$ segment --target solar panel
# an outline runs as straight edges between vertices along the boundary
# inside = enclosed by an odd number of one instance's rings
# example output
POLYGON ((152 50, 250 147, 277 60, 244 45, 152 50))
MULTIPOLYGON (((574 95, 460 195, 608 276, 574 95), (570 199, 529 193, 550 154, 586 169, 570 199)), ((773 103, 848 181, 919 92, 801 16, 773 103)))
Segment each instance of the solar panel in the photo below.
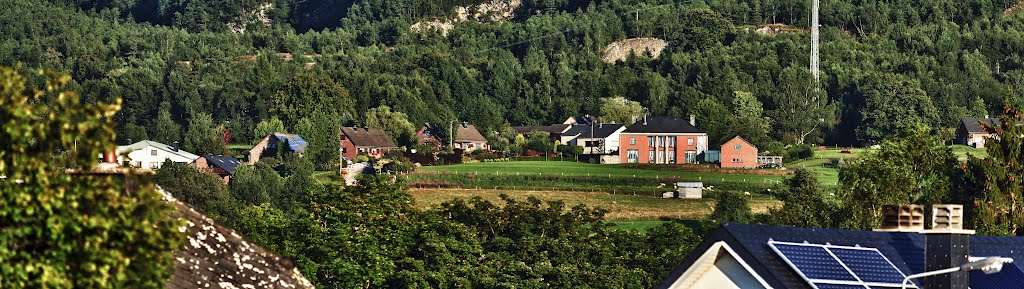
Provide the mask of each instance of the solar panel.
MULTIPOLYGON (((899 288, 905 276, 893 263, 875 248, 854 247, 823 244, 780 242, 769 240, 768 245, 792 268, 814 288, 821 289, 852 289, 899 288)), ((911 283, 908 288, 918 288, 911 283)))
POLYGON ((829 248, 829 250, 857 276, 865 283, 875 283, 898 284, 903 281, 904 275, 884 256, 876 249, 872 248, 854 248, 850 249, 844 248, 829 248))
POLYGON ((814 283, 815 287, 819 289, 866 289, 866 287, 862 285, 856 285, 840 284, 818 283, 814 283))

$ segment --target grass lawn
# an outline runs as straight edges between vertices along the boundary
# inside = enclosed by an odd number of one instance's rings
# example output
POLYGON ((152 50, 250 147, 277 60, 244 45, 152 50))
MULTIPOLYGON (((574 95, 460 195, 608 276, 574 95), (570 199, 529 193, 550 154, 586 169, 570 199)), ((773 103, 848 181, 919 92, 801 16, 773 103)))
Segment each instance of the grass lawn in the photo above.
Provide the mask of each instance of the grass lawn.
POLYGON ((972 155, 978 158, 988 158, 989 156, 984 148, 975 148, 963 145, 952 145, 950 147, 957 158, 966 159, 968 155, 972 155))
POLYGON ((548 175, 571 176, 615 177, 675 178, 688 181, 712 181, 735 182, 765 183, 765 180, 772 181, 781 181, 785 176, 779 175, 735 174, 696 172, 690 171, 657 169, 659 170, 626 168, 622 165, 606 165, 586 163, 555 161, 511 161, 509 162, 487 162, 442 166, 429 166, 418 168, 424 172, 440 172, 460 174, 466 173, 496 175, 548 175))
MULTIPOLYGON (((457 199, 469 199, 475 197, 480 197, 493 203, 500 204, 499 195, 505 194, 519 200, 524 200, 531 196, 547 201, 563 200, 568 207, 580 204, 596 208, 603 208, 609 211, 604 218, 610 221, 643 220, 657 220, 663 217, 686 219, 696 219, 705 217, 713 211, 714 200, 710 199, 691 200, 675 199, 662 199, 653 197, 615 194, 600 192, 537 191, 496 190, 489 189, 410 189, 417 208, 428 209, 438 207, 441 203, 457 199)), ((781 206, 781 202, 771 199, 760 197, 755 197, 750 200, 752 212, 766 212, 770 207, 781 206)))

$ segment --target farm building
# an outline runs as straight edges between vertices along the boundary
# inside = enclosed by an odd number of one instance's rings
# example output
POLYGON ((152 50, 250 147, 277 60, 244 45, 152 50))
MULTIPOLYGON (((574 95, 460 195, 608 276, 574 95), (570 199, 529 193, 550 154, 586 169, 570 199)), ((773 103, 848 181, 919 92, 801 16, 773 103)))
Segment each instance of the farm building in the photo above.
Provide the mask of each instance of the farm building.
POLYGON ((780 156, 759 156, 757 147, 751 144, 739 136, 737 136, 723 144, 720 153, 720 163, 722 168, 746 168, 744 169, 756 168, 768 164, 776 164, 781 166, 784 159, 780 156))

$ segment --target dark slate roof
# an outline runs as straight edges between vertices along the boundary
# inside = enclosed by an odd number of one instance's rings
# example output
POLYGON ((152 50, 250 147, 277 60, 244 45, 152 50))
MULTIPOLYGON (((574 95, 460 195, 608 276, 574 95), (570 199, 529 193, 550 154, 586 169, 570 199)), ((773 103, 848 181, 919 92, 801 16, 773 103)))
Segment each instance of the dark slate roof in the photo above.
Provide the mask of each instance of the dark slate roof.
POLYGON ((387 133, 380 129, 370 128, 348 127, 343 127, 342 131, 356 147, 362 147, 393 148, 398 148, 387 134, 387 133))
POLYGON ((160 190, 165 196, 163 200, 178 209, 188 224, 181 229, 189 235, 182 247, 174 252, 174 272, 165 287, 169 289, 216 288, 310 288, 315 288, 298 270, 292 261, 278 256, 266 249, 246 239, 233 230, 218 224, 209 218, 174 198, 164 191, 160 190))
POLYGON ((981 123, 992 125, 1001 125, 1001 120, 997 118, 961 118, 961 126, 965 128, 967 132, 974 133, 986 133, 986 131, 981 127, 981 123))
POLYGON ((592 126, 587 124, 579 124, 577 125, 573 125, 569 130, 564 133, 564 135, 576 135, 581 138, 607 138, 625 125, 621 124, 596 124, 592 126), (593 135, 590 134, 593 130, 593 135))
MULTIPOLYGON (((771 250, 767 243, 770 240, 790 242, 804 242, 845 246, 859 246, 876 248, 907 275, 924 272, 924 235, 919 233, 901 233, 809 228, 739 224, 726 224, 707 236, 670 274, 658 288, 667 288, 677 279, 712 245, 719 241, 724 241, 759 275, 773 288, 812 288, 776 254, 771 250)), ((970 274, 970 285, 972 289, 998 288, 1009 288, 1024 284, 1024 279, 1019 279, 1018 273, 1011 269, 1022 270, 1024 263, 1024 237, 1007 237, 971 236, 970 247, 971 256, 978 257, 998 256, 1014 258, 1015 263, 1004 265, 1003 272, 990 275, 970 274), (986 286, 994 283, 999 286, 986 286), (1006 287, 1007 283, 1015 285, 1006 287)))
POLYGON ((689 120, 681 118, 669 116, 648 116, 645 121, 644 119, 640 119, 635 123, 629 126, 623 133, 702 133, 704 132, 689 123, 689 120))
POLYGON ((229 173, 229 174, 233 174, 237 166, 241 164, 239 160, 232 157, 219 156, 211 155, 205 155, 204 157, 207 161, 208 165, 220 168, 229 173))
POLYGON ((543 131, 553 135, 560 135, 572 126, 568 124, 553 124, 555 125, 541 126, 518 126, 512 127, 517 133, 522 134, 527 134, 538 131, 543 131))

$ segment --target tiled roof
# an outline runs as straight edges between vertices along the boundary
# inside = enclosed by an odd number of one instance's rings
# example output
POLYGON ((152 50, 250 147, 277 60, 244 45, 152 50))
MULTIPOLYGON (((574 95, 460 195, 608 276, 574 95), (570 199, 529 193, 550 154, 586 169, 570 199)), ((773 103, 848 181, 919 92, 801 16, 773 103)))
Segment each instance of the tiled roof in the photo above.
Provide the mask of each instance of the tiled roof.
POLYGON ((342 131, 356 147, 396 148, 397 147, 387 134, 387 133, 380 129, 370 128, 348 127, 343 127, 342 131))
POLYGON ((689 123, 689 121, 681 118, 669 116, 650 116, 645 119, 640 119, 636 122, 628 127, 623 133, 703 133, 703 132, 689 123))
MULTIPOLYGON (((919 233, 905 233, 806 228, 775 226, 739 224, 723 224, 721 228, 708 235, 702 243, 695 248, 658 288, 666 288, 681 275, 715 242, 724 241, 759 275, 773 288, 812 288, 777 255, 770 248, 767 243, 770 240, 789 242, 804 242, 845 246, 859 246, 876 248, 907 275, 924 271, 924 235, 919 233)), ((972 236, 970 240, 970 251, 972 256, 999 256, 1024 261, 1024 237, 1006 237, 972 236)), ((1007 287, 989 287, 984 284, 1005 284, 1011 282, 1017 277, 1013 271, 1004 269, 1008 275, 971 275, 970 282, 972 289, 996 288, 1009 288, 1007 287)), ((1003 266, 1017 266, 1013 268, 1021 271, 1021 262, 1003 266)), ((1011 287, 1024 284, 1022 280, 1011 287)))
POLYGON ((576 135, 580 138, 607 138, 624 126, 623 124, 597 124, 593 125, 585 124, 579 124, 577 125, 573 125, 569 130, 564 133, 564 135, 576 135))
POLYGON ((144 149, 147 147, 153 147, 171 154, 177 155, 184 158, 188 159, 192 161, 199 158, 199 156, 173 147, 165 144, 153 141, 148 140, 144 140, 129 145, 123 146, 118 146, 115 152, 119 155, 132 152, 133 151, 144 149))
POLYGON ((961 118, 961 125, 965 128, 967 132, 974 133, 987 133, 981 126, 982 122, 989 125, 997 125, 1001 124, 1001 120, 997 118, 961 118))
POLYGON ((180 229, 188 234, 187 240, 174 254, 174 273, 165 288, 172 289, 217 288, 248 288, 252 289, 263 288, 315 288, 312 284, 301 274, 290 260, 278 256, 264 248, 246 239, 233 230, 218 224, 204 215, 170 196, 167 192, 160 190, 165 196, 165 201, 179 210, 187 221, 187 226, 180 229))
MULTIPOLYGON (((453 142, 486 142, 486 139, 474 125, 466 123, 461 123, 455 127, 456 131, 456 137, 453 142)), ((418 131, 415 137, 423 142, 440 142, 438 136, 443 128, 441 125, 427 123, 418 131)))

